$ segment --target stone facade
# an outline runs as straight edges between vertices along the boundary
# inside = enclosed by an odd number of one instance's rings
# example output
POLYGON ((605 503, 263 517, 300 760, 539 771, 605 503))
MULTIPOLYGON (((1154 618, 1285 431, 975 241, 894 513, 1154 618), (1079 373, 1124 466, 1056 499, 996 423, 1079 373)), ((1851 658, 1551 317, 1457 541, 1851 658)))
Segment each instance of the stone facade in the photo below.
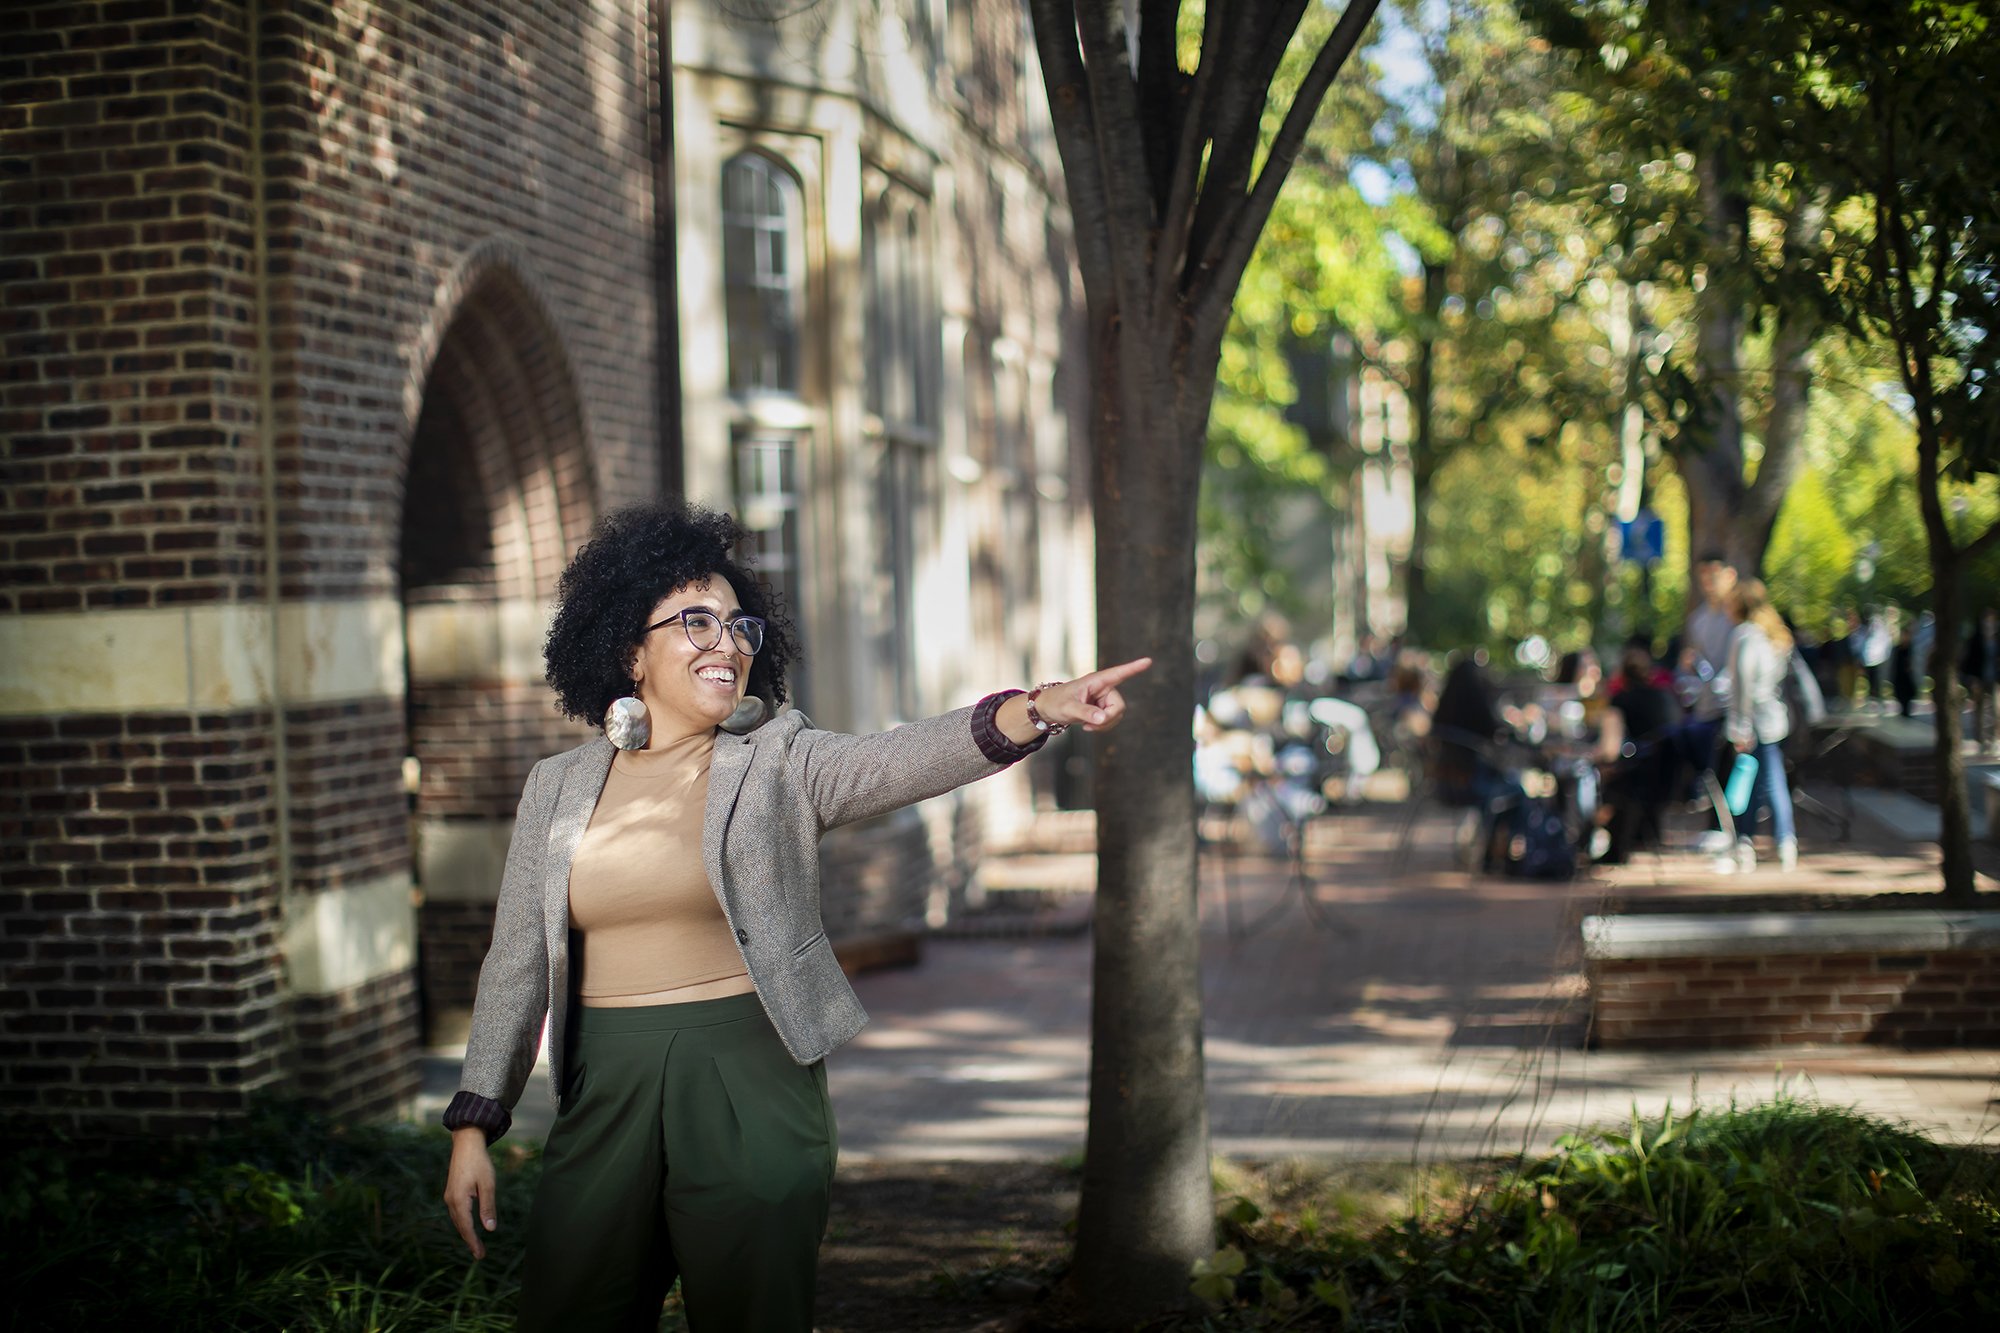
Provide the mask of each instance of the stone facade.
MULTIPOLYGON (((446 1039, 470 998, 519 785, 532 762, 589 734, 550 710, 538 649, 556 576, 598 512, 678 490, 761 523, 758 556, 797 610, 810 660, 801 701, 824 726, 873 729, 1089 662, 1088 521, 1063 362, 1076 321, 1070 263, 1023 13, 1006 0, 848 0, 762 23, 737 6, 616 0, 566 6, 358 0, 107 0, 0 11, 0 264, 7 366, 0 614, 0 1109, 54 1118, 83 1133, 195 1131, 264 1090, 288 1090, 344 1114, 391 1114, 412 1096, 424 1015, 446 1039), (754 223, 784 243, 795 374, 730 380, 749 323, 733 238, 754 223), (724 173, 747 151, 789 215, 724 208, 724 173)), ((872 948, 946 912, 988 825, 1027 806, 1019 776, 827 840, 829 929, 872 948)))

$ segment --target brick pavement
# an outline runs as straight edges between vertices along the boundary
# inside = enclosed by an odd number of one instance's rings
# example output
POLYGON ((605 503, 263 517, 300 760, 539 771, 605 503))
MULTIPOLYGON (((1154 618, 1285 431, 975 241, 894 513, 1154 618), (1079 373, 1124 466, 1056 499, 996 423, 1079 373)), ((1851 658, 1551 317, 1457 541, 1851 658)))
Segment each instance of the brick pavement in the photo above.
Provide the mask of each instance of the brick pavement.
MULTIPOLYGON (((1563 1130, 1690 1102, 1765 1098, 1779 1087, 1911 1121, 1956 1139, 1998 1140, 1994 1052, 1817 1049, 1771 1052, 1642 1054, 1584 1049, 1585 1011, 1573 917, 1606 897, 1637 892, 1698 896, 1784 890, 1840 895, 1929 889, 1935 850, 1866 842, 1843 848, 1811 843, 1798 875, 1715 876, 1696 856, 1670 852, 1568 887, 1477 878, 1451 867, 1445 819, 1423 821, 1408 870, 1393 881, 1385 872, 1397 829, 1395 808, 1375 807, 1322 820, 1310 845, 1319 898, 1352 934, 1310 928, 1296 901, 1258 935, 1230 940, 1218 862, 1211 858, 1204 877, 1205 975, 1211 1126, 1216 1151, 1248 1155, 1303 1153, 1418 1159, 1544 1146, 1563 1130)), ((856 1159, 1000 1159, 1055 1156, 1081 1147, 1086 1113, 1089 943, 1087 939, 933 940, 920 967, 862 977, 857 986, 874 1022, 828 1062, 845 1156, 856 1159)), ((1274 901, 1285 880, 1275 863, 1243 861, 1238 866, 1249 914, 1274 901)))

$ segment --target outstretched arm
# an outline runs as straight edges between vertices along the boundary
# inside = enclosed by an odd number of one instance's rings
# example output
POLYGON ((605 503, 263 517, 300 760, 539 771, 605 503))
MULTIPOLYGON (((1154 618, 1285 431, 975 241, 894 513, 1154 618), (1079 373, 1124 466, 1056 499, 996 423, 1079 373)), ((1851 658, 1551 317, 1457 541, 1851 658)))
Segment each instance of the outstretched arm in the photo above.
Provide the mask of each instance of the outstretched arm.
MULTIPOLYGON (((824 829, 880 815, 990 775, 1016 759, 1046 736, 1029 721, 1024 695, 1006 698, 991 714, 991 725, 1015 752, 1004 755, 996 751, 993 738, 978 740, 980 709, 968 709, 914 722, 885 733, 863 736, 813 731, 802 732, 789 754, 824 829)), ((1093 731, 1109 730, 1121 720, 1126 707, 1116 685, 1150 665, 1148 658, 1049 687, 1037 699, 1037 710, 1049 724, 1075 724, 1093 731)))

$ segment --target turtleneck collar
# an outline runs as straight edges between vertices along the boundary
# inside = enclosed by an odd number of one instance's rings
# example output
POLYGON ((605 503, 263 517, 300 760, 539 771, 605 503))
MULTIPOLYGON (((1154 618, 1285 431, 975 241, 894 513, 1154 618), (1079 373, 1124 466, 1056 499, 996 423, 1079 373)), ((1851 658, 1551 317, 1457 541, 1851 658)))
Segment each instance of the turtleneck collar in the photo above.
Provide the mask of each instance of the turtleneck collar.
POLYGON ((713 751, 716 731, 711 729, 664 742, 656 742, 645 750, 617 752, 613 762, 617 771, 638 777, 662 777, 704 766, 713 751))

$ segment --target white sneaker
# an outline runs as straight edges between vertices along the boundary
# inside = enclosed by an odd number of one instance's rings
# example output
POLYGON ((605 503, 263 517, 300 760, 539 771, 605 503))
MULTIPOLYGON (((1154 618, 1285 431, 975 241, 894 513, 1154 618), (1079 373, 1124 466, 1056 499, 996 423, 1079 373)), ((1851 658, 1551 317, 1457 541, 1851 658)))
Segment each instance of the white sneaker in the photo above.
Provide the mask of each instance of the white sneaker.
POLYGON ((1710 861, 1710 867, 1711 873, 1722 875, 1734 874, 1737 869, 1737 863, 1733 858, 1727 855, 1714 856, 1710 861))
POLYGON ((1785 839, 1779 842, 1779 856, 1781 868, 1784 872, 1791 872, 1796 869, 1798 857, 1796 839, 1785 839))
POLYGON ((1701 834, 1697 844, 1699 852, 1718 857, 1725 855, 1731 848, 1731 835, 1719 829, 1711 829, 1701 834))
POLYGON ((1756 858, 1754 847, 1750 839, 1742 838, 1737 841, 1735 849, 1735 857, 1737 868, 1741 873, 1750 873, 1755 870, 1756 858))

